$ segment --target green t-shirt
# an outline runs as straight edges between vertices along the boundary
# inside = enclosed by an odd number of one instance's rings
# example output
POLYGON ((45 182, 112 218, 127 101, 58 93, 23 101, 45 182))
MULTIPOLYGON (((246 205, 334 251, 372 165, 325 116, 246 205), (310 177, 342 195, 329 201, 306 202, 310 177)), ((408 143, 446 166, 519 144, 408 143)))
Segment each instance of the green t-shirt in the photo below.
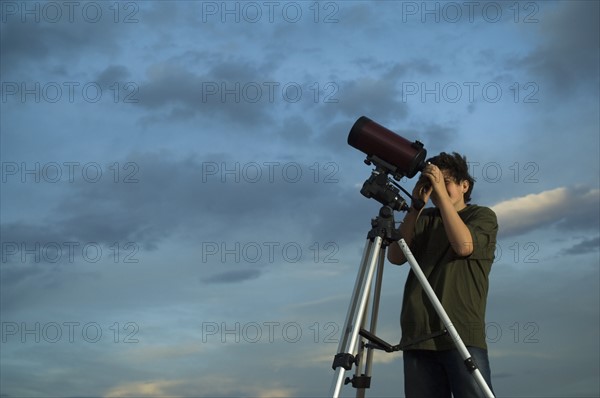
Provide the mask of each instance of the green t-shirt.
MULTIPOLYGON (((464 258, 456 255, 447 238, 440 213, 438 208, 428 208, 423 210, 415 225, 415 233, 410 248, 425 275, 465 345, 487 349, 485 338, 485 313, 488 290, 488 278, 494 258, 498 226, 496 215, 490 208, 473 205, 469 205, 458 213, 471 232, 474 246, 472 254, 464 258)), ((401 346, 443 330, 444 326, 418 280, 411 270, 406 281, 401 317, 402 335, 401 346)), ((448 350, 457 347, 447 334, 406 346, 402 349, 448 350)))

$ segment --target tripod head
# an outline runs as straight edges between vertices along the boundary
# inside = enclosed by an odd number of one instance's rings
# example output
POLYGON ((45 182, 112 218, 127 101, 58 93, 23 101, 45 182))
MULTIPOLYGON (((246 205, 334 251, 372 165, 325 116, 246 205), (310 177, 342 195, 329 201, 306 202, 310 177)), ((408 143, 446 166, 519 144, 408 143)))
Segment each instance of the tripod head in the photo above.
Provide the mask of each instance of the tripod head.
MULTIPOLYGON (((366 180, 360 192, 364 196, 368 198, 373 198, 383 205, 389 207, 394 210, 401 211, 407 211, 409 207, 399 193, 399 188, 393 184, 388 175, 393 172, 390 167, 391 165, 376 156, 368 156, 365 162, 369 165, 374 163, 376 167, 372 172, 371 176, 366 180)), ((400 179, 397 174, 393 174, 394 178, 400 179)))
POLYGON ((360 192, 364 196, 368 198, 373 198, 383 205, 397 211, 407 211, 410 207, 400 194, 400 190, 409 197, 417 208, 422 207, 420 199, 415 199, 403 188, 397 183, 394 180, 399 181, 404 175, 394 166, 374 155, 369 155, 364 162, 368 165, 374 164, 376 169, 372 171, 371 176, 366 180, 360 192))

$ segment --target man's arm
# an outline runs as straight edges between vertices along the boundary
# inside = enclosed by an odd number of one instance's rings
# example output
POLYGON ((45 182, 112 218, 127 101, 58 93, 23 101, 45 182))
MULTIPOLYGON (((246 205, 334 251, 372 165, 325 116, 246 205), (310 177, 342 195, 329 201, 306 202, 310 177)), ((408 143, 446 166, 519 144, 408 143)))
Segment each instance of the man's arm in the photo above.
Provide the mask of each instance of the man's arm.
MULTIPOLYGON (((411 206, 406 215, 399 229, 400 235, 405 241, 407 245, 411 245, 414 235, 414 231, 416 222, 421 211, 411 206)), ((392 264, 401 265, 407 261, 399 245, 395 242, 389 246, 387 254, 388 259, 392 264)))
MULTIPOLYGON (((433 202, 438 208, 443 221, 444 228, 449 242, 457 255, 463 257, 469 256, 473 251, 473 238, 470 231, 457 212, 462 209, 455 206, 464 207, 464 200, 454 205, 447 191, 443 173, 436 165, 429 165, 423 170, 422 175, 429 179, 432 186, 432 190, 431 197, 433 202)), ((461 182, 456 185, 463 184, 461 182)))
POLYGON ((450 202, 442 200, 438 205, 443 222, 444 228, 449 241, 454 251, 458 256, 463 257, 471 255, 473 251, 473 239, 470 231, 458 214, 458 212, 450 202))
MULTIPOLYGON (((404 239, 406 244, 410 247, 414 237, 415 227, 417 221, 432 192, 432 188, 428 182, 424 179, 420 179, 415 186, 412 193, 412 197, 421 201, 421 209, 417 210, 412 204, 399 228, 400 236, 404 239)), ((394 243, 389 246, 387 254, 388 259, 392 264, 401 265, 407 261, 402 251, 397 243, 394 243)))

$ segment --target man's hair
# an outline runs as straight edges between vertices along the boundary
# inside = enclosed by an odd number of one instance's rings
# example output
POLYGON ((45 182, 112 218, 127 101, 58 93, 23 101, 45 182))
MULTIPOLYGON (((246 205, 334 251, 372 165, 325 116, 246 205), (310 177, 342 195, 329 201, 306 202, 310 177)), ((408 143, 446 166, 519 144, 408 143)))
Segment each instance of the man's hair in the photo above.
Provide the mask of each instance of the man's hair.
POLYGON ((471 194, 475 181, 473 177, 469 173, 466 157, 454 152, 451 155, 442 151, 439 155, 429 158, 427 161, 435 165, 443 171, 446 171, 447 175, 453 179, 455 183, 459 183, 465 180, 469 182, 469 188, 464 194, 464 200, 467 204, 471 199, 471 194))

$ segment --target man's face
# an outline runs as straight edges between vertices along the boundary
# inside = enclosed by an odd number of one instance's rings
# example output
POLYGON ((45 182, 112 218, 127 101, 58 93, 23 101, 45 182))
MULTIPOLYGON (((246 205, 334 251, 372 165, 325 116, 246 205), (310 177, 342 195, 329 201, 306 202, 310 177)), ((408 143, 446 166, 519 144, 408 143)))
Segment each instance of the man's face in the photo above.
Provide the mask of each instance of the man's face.
MULTIPOLYGON (((446 170, 441 170, 444 177, 444 182, 448 195, 450 198, 452 203, 457 210, 459 210, 465 207, 464 194, 468 188, 468 181, 457 182, 452 178, 446 170)), ((436 202, 435 197, 432 197, 433 204, 437 206, 436 202)))

